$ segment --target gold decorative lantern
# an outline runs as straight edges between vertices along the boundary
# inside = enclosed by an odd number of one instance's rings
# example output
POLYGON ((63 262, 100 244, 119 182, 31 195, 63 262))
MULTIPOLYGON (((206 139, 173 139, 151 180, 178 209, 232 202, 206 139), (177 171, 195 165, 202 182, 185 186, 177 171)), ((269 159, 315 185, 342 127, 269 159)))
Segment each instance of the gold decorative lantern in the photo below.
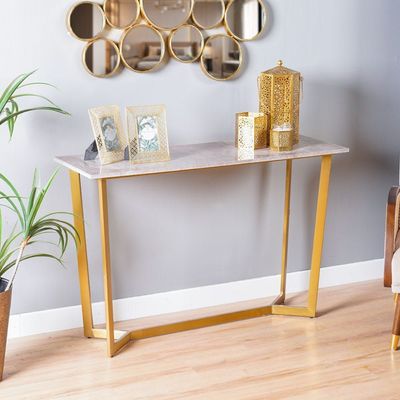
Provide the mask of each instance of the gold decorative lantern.
POLYGON ((269 129, 268 124, 268 120, 267 116, 263 113, 249 112, 241 112, 236 114, 236 120, 235 143, 236 147, 238 147, 239 131, 241 129, 251 129, 252 134, 254 137, 254 149, 259 149, 268 147, 268 133, 269 129))
POLYGON ((299 72, 284 67, 282 61, 279 60, 276 67, 263 72, 258 76, 259 96, 259 111, 269 115, 270 121, 270 126, 289 124, 293 127, 293 144, 299 143, 299 114, 300 90, 302 78, 299 72))

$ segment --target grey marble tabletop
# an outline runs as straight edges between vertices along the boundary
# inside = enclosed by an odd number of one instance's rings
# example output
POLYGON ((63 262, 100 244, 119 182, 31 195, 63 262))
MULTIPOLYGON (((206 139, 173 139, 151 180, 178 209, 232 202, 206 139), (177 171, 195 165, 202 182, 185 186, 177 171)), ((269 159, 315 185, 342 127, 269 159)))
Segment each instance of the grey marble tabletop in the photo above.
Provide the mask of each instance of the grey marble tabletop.
POLYGON ((350 149, 334 144, 330 144, 305 136, 300 136, 300 142, 289 152, 274 152, 268 149, 262 149, 256 150, 254 159, 248 160, 238 160, 237 148, 232 143, 218 142, 170 146, 170 161, 153 163, 133 164, 128 161, 123 161, 106 165, 101 165, 98 159, 84 162, 83 155, 61 156, 56 157, 55 161, 71 170, 76 172, 89 179, 102 179, 176 172, 201 169, 270 162, 338 154, 347 153, 350 149))

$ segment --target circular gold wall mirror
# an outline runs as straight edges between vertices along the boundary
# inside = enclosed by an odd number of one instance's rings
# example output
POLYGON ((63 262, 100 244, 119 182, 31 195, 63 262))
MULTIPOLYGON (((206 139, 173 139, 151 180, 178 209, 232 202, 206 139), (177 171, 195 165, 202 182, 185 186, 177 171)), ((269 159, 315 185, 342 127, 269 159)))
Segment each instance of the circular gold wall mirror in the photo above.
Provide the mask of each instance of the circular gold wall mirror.
POLYGON ((206 40, 201 58, 201 67, 204 73, 211 78, 217 80, 227 80, 233 78, 238 73, 242 63, 242 54, 240 45, 233 37, 223 34, 217 34, 210 37, 206 40))
POLYGON ((192 18, 196 25, 203 29, 209 29, 213 28, 217 26, 222 22, 224 18, 225 8, 225 4, 223 0, 194 0, 192 14, 192 18))
POLYGON ((227 6, 225 16, 225 23, 228 33, 238 40, 242 40, 243 41, 255 39, 259 35, 260 35, 264 28, 266 23, 266 10, 262 0, 232 0, 227 6))
POLYGON ((121 58, 126 67, 137 72, 147 72, 153 70, 160 65, 165 53, 165 44, 162 36, 155 28, 145 25, 135 25, 128 29, 124 34, 121 40, 120 46, 121 58))
POLYGON ((199 58, 203 49, 204 43, 203 35, 198 28, 192 25, 183 25, 170 33, 168 40, 168 44, 170 53, 175 59, 181 62, 188 63, 193 62, 199 58))
POLYGON ((91 40, 95 38, 104 30, 106 22, 104 13, 102 8, 98 3, 86 2, 80 2, 73 6, 70 10, 67 17, 67 26, 70 33, 76 38, 80 40, 91 40))
POLYGON ((118 70, 120 66, 120 55, 118 47, 113 41, 107 39, 99 38, 88 43, 85 47, 83 53, 83 63, 87 71, 92 75, 98 77, 109 77, 115 74, 118 70))
POLYGON ((157 28, 164 30, 172 30, 186 23, 192 11, 192 0, 141 0, 141 7, 143 14, 150 24, 151 24, 157 28))
POLYGON ((134 24, 137 20, 140 14, 140 8, 138 0, 106 0, 104 4, 104 10, 107 21, 110 26, 119 29, 124 29, 134 24))

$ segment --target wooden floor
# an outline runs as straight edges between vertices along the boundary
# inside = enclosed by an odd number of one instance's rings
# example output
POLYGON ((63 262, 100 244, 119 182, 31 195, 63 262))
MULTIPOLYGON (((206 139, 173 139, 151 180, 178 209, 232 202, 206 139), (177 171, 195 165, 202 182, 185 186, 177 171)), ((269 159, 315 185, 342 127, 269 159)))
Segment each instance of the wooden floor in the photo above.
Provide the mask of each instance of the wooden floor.
MULTIPOLYGON (((320 290, 319 317, 315 319, 296 317, 270 316, 144 340, 133 343, 111 360, 105 356, 105 343, 101 340, 81 338, 81 330, 75 330, 10 340, 6 360, 5 379, 0 385, 0 400, 94 399, 98 400, 149 399, 159 400, 270 399, 344 400, 349 399, 400 399, 400 352, 390 352, 390 331, 393 313, 393 300, 389 289, 383 289, 381 281, 364 283, 320 290)), ((295 301, 301 300, 302 296, 295 296, 295 301)), ((132 322, 120 325, 133 326, 132 322)))

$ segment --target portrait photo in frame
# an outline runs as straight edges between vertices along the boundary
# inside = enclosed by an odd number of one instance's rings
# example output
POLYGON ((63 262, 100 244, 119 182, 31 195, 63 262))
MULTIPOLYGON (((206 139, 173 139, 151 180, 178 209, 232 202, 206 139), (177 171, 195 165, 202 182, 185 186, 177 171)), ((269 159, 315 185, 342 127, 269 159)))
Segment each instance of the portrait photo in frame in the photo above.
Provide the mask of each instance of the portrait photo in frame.
POLYGON ((132 163, 155 162, 170 161, 166 119, 166 110, 164 105, 152 105, 150 106, 128 106, 126 109, 128 133, 129 145, 129 158, 132 163))
POLYGON ((110 106, 105 106, 89 109, 89 114, 101 164, 108 164, 124 160, 124 154, 126 146, 128 145, 126 136, 123 132, 119 107, 114 105, 110 106))

